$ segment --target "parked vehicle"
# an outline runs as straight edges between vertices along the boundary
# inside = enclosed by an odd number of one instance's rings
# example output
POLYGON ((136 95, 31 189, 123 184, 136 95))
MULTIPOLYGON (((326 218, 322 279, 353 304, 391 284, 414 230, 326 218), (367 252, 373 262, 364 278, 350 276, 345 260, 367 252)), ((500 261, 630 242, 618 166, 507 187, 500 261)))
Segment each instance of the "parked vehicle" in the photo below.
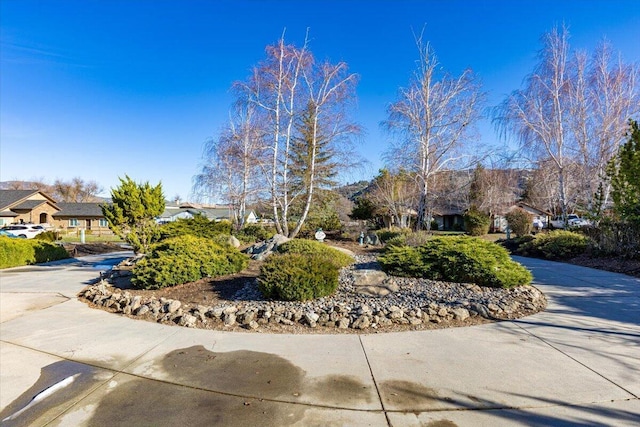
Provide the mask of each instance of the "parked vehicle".
MULTIPOLYGON (((576 214, 567 214, 567 223, 569 227, 580 227, 589 226, 591 223, 587 220, 580 217, 576 214)), ((565 228, 565 224, 562 216, 556 216, 551 220, 551 224, 554 228, 563 229, 565 228)))
POLYGON ((533 226, 533 231, 536 232, 540 231, 544 228, 546 228, 546 224, 542 219, 538 218, 534 218, 532 226, 533 226))
POLYGON ((44 227, 39 225, 29 224, 17 224, 13 225, 7 225, 1 229, 17 237, 24 238, 33 238, 37 235, 45 231, 44 227))
POLYGON ((3 229, 0 229, 0 236, 3 236, 11 238, 17 238, 17 236, 3 229))

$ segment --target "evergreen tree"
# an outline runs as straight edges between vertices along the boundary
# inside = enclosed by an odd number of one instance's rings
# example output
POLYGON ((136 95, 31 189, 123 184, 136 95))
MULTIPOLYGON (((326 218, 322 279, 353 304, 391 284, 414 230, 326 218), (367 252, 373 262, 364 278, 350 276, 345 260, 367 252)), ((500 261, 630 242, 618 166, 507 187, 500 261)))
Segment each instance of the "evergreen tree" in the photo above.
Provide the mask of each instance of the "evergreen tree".
POLYGON ((133 249, 136 253, 146 253, 154 239, 159 236, 159 227, 154 218, 161 215, 165 207, 165 201, 161 183, 153 188, 147 181, 143 184, 137 184, 128 175, 124 179, 120 178, 121 185, 111 191, 112 204, 101 205, 103 214, 108 222, 110 229, 117 235, 132 245, 133 249))
POLYGON ((292 140, 291 170, 294 183, 293 188, 295 193, 307 195, 310 190, 321 188, 330 188, 338 184, 333 179, 337 174, 337 163, 332 160, 335 153, 330 145, 331 141, 325 136, 315 115, 316 109, 310 101, 295 126, 297 135, 292 140))
POLYGON ((628 133, 628 141, 620 147, 618 154, 609 163, 607 173, 610 179, 612 188, 611 194, 614 205, 614 212, 622 221, 640 222, 640 129, 637 121, 630 120, 630 129, 628 133))

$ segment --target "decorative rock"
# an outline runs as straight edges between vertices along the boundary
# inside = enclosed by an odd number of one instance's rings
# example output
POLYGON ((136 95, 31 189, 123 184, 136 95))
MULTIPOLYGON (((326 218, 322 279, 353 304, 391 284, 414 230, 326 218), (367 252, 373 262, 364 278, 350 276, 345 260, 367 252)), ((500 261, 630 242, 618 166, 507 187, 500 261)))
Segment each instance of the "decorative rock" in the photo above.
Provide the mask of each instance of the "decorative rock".
POLYGON ((164 307, 164 312, 171 313, 175 313, 181 306, 181 302, 178 300, 170 300, 172 301, 166 303, 164 307))
POLYGON ((196 317, 189 314, 185 314, 180 317, 180 319, 178 323, 180 326, 191 327, 195 327, 197 321, 196 317))
POLYGON ((241 247, 240 246, 240 241, 234 236, 230 236, 228 240, 227 239, 227 243, 235 248, 241 247))
POLYGON ((150 310, 149 306, 145 305, 141 305, 135 312, 136 315, 143 315, 149 312, 150 310))
POLYGON ((469 318, 469 312, 467 309, 463 308, 456 308, 450 311, 453 313, 455 319, 458 320, 463 321, 469 318))
POLYGON ((229 313, 224 315, 224 325, 227 326, 233 326, 236 322, 236 315, 233 313, 229 313))

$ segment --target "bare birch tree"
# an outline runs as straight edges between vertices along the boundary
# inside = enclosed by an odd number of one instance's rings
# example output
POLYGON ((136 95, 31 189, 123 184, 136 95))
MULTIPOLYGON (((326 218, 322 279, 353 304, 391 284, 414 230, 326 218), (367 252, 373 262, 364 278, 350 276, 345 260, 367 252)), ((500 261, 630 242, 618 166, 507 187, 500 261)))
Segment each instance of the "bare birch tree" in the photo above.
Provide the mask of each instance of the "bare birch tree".
POLYGON ((578 52, 571 55, 569 44, 569 33, 566 27, 561 27, 544 34, 542 40, 543 46, 538 55, 539 62, 532 73, 526 78, 524 88, 513 92, 494 111, 494 122, 503 135, 512 134, 516 136, 521 146, 531 154, 534 162, 549 160, 555 167, 557 194, 556 204, 565 221, 569 208, 582 205, 582 209, 590 209, 593 196, 597 189, 607 163, 623 141, 627 119, 638 114, 640 107, 637 82, 638 70, 636 66, 625 65, 620 61, 614 62, 611 47, 605 43, 601 45, 591 59, 584 53, 578 52))
POLYGON ((346 112, 349 102, 354 96, 357 76, 348 72, 346 64, 342 62, 335 65, 328 62, 316 63, 305 42, 302 48, 286 45, 283 36, 277 44, 266 47, 267 58, 256 67, 248 80, 236 83, 235 87, 243 94, 245 102, 255 105, 264 118, 265 139, 271 158, 268 179, 271 195, 271 206, 277 232, 292 237, 298 234, 308 214, 314 191, 317 187, 319 153, 323 148, 332 150, 331 154, 337 158, 342 149, 349 145, 350 137, 358 132, 358 128, 347 120, 346 112), (306 178, 303 188, 296 186, 296 175, 292 171, 294 138, 298 137, 296 125, 308 113, 308 128, 304 140, 309 146, 305 149, 311 154, 305 167, 306 178), (289 227, 291 207, 304 196, 303 210, 291 231, 289 227))
POLYGON ((230 207, 234 220, 235 225, 240 228, 244 225, 247 203, 253 201, 258 193, 264 189, 261 187, 264 158, 264 145, 260 126, 252 105, 238 103, 233 110, 228 124, 216 139, 210 139, 205 144, 203 157, 205 161, 200 173, 194 177, 194 189, 209 195, 213 194, 225 201, 230 207))
POLYGON ((400 90, 398 100, 388 107, 388 120, 383 122, 383 126, 400 139, 393 145, 389 158, 398 165, 416 174, 419 181, 420 195, 417 210, 416 229, 430 229, 430 221, 433 209, 433 199, 430 186, 434 176, 446 168, 454 168, 464 156, 461 150, 466 142, 472 139, 472 125, 479 117, 479 108, 484 98, 472 70, 465 70, 458 78, 440 72, 440 65, 429 43, 425 43, 420 36, 416 41, 420 56, 417 69, 408 87, 400 90))

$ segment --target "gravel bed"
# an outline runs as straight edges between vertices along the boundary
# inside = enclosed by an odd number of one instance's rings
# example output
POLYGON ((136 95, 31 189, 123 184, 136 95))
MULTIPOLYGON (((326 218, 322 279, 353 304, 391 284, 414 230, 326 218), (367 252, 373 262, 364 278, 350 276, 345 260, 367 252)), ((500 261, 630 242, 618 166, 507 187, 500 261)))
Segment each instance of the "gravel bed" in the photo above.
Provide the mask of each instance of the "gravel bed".
POLYGON ((355 284, 354 270, 379 269, 375 255, 356 255, 356 263, 340 271, 338 290, 334 295, 306 302, 264 301, 254 279, 249 279, 231 298, 205 304, 184 304, 180 301, 163 298, 148 297, 111 287, 105 280, 84 290, 80 296, 92 304, 111 311, 142 319, 190 327, 231 330, 249 330, 261 332, 289 332, 293 333, 391 331, 468 325, 522 317, 543 310, 546 305, 546 298, 538 289, 532 286, 524 286, 508 289, 481 287, 474 284, 453 283, 415 278, 388 277, 397 291, 381 297, 360 294, 355 284))

